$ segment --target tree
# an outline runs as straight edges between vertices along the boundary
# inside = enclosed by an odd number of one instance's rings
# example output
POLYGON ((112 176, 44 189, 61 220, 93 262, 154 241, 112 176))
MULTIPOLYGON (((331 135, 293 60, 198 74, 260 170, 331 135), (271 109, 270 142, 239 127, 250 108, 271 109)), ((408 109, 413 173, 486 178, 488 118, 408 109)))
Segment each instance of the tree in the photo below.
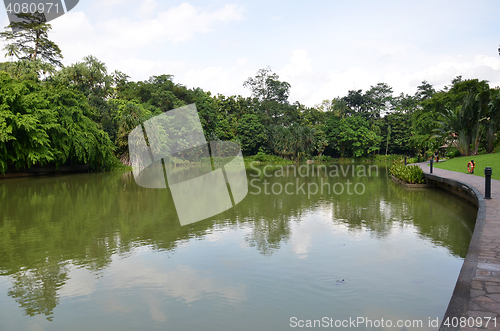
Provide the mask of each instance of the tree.
POLYGON ((51 30, 51 25, 47 23, 44 13, 37 12, 32 14, 28 13, 21 13, 16 15, 21 19, 19 22, 12 22, 5 28, 13 30, 0 33, 0 37, 8 43, 6 47, 8 54, 14 55, 20 59, 26 59, 32 61, 39 59, 52 65, 62 67, 61 60, 63 57, 57 44, 48 39, 48 31, 51 30))
POLYGON ((452 81, 453 86, 445 92, 437 93, 429 100, 430 104, 434 104, 440 116, 439 127, 435 129, 435 137, 439 138, 443 141, 454 141, 458 138, 458 148, 462 156, 465 155, 477 154, 481 138, 484 133, 484 123, 487 118, 488 108, 488 104, 490 100, 490 90, 487 82, 475 79, 469 80, 462 80, 460 76, 452 81), (471 152, 470 146, 473 142, 474 150, 471 152))
POLYGON ((417 93, 416 91, 415 97, 418 101, 422 101, 428 99, 430 99, 435 92, 436 94, 436 92, 432 85, 428 83, 428 82, 424 80, 417 88, 417 93))
POLYGON ((18 78, 22 80, 38 81, 41 74, 51 73, 55 73, 55 67, 49 63, 43 62, 39 59, 31 61, 26 59, 16 61, 12 62, 6 62, 0 63, 0 70, 7 72, 10 76, 14 78, 18 78))
POLYGON ((407 113, 398 112, 394 112, 389 114, 382 119, 381 118, 381 122, 387 125, 386 132, 387 132, 386 139, 386 154, 404 154, 408 153, 412 151, 411 147, 410 139, 412 134, 411 121, 411 114, 407 113))
POLYGON ((117 105, 117 114, 114 120, 115 120, 117 124, 116 137, 114 141, 115 145, 117 148, 117 152, 123 164, 129 164, 130 162, 128 150, 128 136, 132 130, 143 122, 152 117, 152 113, 147 110, 138 102, 134 100, 133 101, 121 100, 111 100, 111 104, 117 105))
POLYGON ((494 144, 495 136, 497 132, 500 127, 500 89, 491 89, 491 99, 488 105, 489 109, 488 110, 488 114, 486 124, 485 122, 487 132, 486 133, 486 149, 488 153, 493 152, 495 147, 494 144))
POLYGON ((91 109, 84 95, 63 86, 54 86, 31 81, 20 81, 11 77, 6 73, 0 73, 0 173, 5 173, 10 166, 19 169, 50 164, 57 166, 73 162, 88 164, 94 169, 105 167, 106 163, 113 160, 112 154, 114 147, 108 135, 100 129, 98 125, 90 119, 91 109))
POLYGON ((387 130, 387 136, 386 151, 386 155, 388 154, 388 150, 389 142, 391 135, 391 127, 392 126, 388 125, 387 130))
POLYGON ((388 84, 384 83, 379 83, 375 86, 372 86, 365 94, 367 101, 369 101, 368 109, 374 118, 380 118, 381 114, 389 113, 392 102, 392 97, 393 89, 388 84))
POLYGON ((366 114, 367 110, 367 100, 365 96, 362 92, 362 90, 349 90, 348 95, 342 98, 342 99, 348 107, 349 108, 351 113, 355 113, 366 114))
POLYGON ((259 69, 255 78, 248 78, 243 84, 244 87, 251 89, 252 93, 252 97, 258 98, 259 102, 268 101, 275 101, 279 103, 287 103, 290 91, 290 84, 286 82, 279 81, 279 76, 275 73, 269 68, 259 69))
POLYGON ((264 125, 260 123, 258 116, 255 114, 244 114, 238 124, 237 131, 238 129, 238 137, 241 142, 241 147, 243 152, 247 155, 256 154, 259 147, 263 145, 266 139, 265 130, 264 125))
POLYGON ((435 93, 432 98, 421 101, 419 107, 416 108, 412 115, 412 130, 413 134, 410 139, 411 145, 419 151, 434 150, 438 147, 439 141, 438 143, 434 132, 439 126, 438 120, 440 115, 439 110, 440 106, 443 102, 444 92, 439 93, 435 93))
POLYGON ((113 85, 114 81, 113 76, 109 75, 105 64, 93 56, 90 55, 83 58, 83 62, 77 62, 58 71, 52 78, 55 84, 60 83, 75 87, 86 96, 90 101, 93 95, 94 96, 107 99, 113 92, 113 85))
POLYGON ((252 90, 252 97, 250 106, 255 114, 259 115, 261 123, 267 126, 278 124, 289 125, 298 120, 298 114, 297 110, 302 107, 299 104, 291 106, 288 101, 290 90, 290 83, 279 81, 279 76, 268 68, 259 70, 254 78, 250 77, 244 82, 243 86, 252 90))
POLYGON ((353 115, 353 116, 342 118, 336 116, 332 116, 328 119, 325 131, 328 138, 329 147, 338 151, 342 157, 349 157, 347 156, 359 157, 366 156, 380 149, 379 145, 381 140, 381 137, 377 135, 375 131, 371 129, 367 119, 359 115, 353 115))
POLYGON ((350 110, 344 98, 340 98, 338 97, 332 100, 332 102, 331 111, 337 116, 342 118, 350 114, 350 110))
POLYGON ((412 114, 415 110, 417 107, 418 103, 417 99, 413 96, 406 94, 402 93, 398 96, 393 98, 391 102, 392 102, 392 106, 395 112, 412 114))
POLYGON ((12 59, 15 55, 17 59, 18 57, 19 59, 19 49, 17 45, 13 44, 8 44, 2 49, 6 51, 5 57, 9 56, 12 63, 12 59))

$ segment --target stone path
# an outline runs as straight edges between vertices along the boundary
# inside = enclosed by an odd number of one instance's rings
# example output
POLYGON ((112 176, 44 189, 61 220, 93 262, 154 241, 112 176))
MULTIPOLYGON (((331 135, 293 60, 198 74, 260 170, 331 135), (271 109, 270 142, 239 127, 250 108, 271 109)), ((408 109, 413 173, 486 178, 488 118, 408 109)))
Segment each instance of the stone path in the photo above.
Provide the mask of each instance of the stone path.
MULTIPOLYGON (((484 199, 486 205, 484 226, 480 235, 477 263, 475 267, 470 285, 470 296, 468 299, 467 311, 465 317, 481 318, 485 322, 486 317, 496 318, 496 327, 491 320, 487 328, 481 327, 477 328, 464 327, 460 329, 465 331, 478 330, 500 330, 500 181, 491 179, 491 199, 484 199)), ((433 174, 442 177, 462 182, 470 185, 476 188, 484 198, 485 192, 485 178, 466 173, 466 165, 464 165, 464 173, 457 172, 440 169, 433 167, 433 174)), ((426 174, 430 172, 429 162, 418 164, 426 174)), ((477 169, 475 170, 484 172, 484 169, 477 169)), ((493 169, 493 171, 500 171, 500 169, 493 169)))

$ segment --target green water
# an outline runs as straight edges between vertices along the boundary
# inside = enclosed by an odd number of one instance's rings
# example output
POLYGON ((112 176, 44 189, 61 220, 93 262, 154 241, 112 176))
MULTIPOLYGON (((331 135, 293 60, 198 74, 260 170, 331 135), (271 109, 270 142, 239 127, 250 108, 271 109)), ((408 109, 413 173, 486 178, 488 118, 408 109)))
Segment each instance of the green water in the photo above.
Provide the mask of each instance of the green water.
POLYGON ((4 180, 0 182, 0 330, 288 330, 299 321, 330 319, 339 321, 362 317, 374 320, 422 320, 424 328, 406 328, 418 330, 428 329, 428 319, 443 318, 470 241, 476 212, 474 207, 442 191, 431 189, 411 191, 396 185, 387 177, 387 169, 379 167, 377 172, 326 174, 312 171, 306 176, 292 172, 262 172, 262 168, 248 170, 249 193, 241 203, 216 217, 180 227, 169 190, 140 188, 136 185, 130 173, 80 174, 52 177, 4 180), (314 183, 325 190, 315 193, 314 183), (286 186, 290 194, 278 191, 286 186), (328 186, 337 190, 327 192, 328 186))

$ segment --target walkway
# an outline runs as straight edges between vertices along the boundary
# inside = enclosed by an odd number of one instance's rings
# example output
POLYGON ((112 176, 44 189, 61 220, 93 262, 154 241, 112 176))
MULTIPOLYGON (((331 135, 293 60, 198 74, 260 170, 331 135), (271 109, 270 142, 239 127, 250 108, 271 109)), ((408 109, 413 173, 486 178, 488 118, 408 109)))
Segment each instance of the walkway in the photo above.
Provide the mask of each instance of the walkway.
MULTIPOLYGON (((486 328, 476 328, 464 327, 461 329, 465 331, 476 330, 500 330, 500 181, 492 179, 491 192, 491 199, 485 199, 485 218, 484 225, 482 229, 476 226, 475 231, 480 231, 478 235, 477 259, 473 259, 475 265, 472 265, 471 279, 465 281, 471 294, 465 299, 469 302, 466 306, 467 311, 463 316, 468 317, 481 318, 485 324, 487 317, 496 318, 496 328, 492 320, 486 328)), ((477 189, 481 195, 479 198, 483 198, 485 193, 485 178, 468 174, 440 169, 433 167, 433 175, 458 181, 469 185, 477 189)), ((430 172, 429 162, 418 164, 426 174, 430 172)), ((477 169, 477 171, 484 171, 484 169, 477 169)), ((493 169, 493 171, 500 171, 500 169, 493 169)), ((471 247, 468 254, 471 254, 471 247)), ((461 285, 457 283, 457 288, 461 285)))

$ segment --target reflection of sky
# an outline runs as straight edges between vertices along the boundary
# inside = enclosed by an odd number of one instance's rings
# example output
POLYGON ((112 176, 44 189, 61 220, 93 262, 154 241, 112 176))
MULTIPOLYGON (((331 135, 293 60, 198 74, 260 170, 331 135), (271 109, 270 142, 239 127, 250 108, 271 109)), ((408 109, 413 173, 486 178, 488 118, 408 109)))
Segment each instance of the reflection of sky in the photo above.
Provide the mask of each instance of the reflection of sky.
MULTIPOLYGON (((329 206, 323 206, 315 210, 302 215, 300 222, 291 222, 291 237, 289 241, 292 251, 300 259, 308 258, 308 254, 315 241, 322 237, 328 238, 330 248, 343 247, 348 242, 352 244, 356 241, 361 240, 367 240, 366 236, 370 236, 371 232, 365 228, 360 229, 356 231, 352 231, 347 224, 336 221, 333 216, 333 209, 329 206)), ((398 235, 402 235, 406 237, 413 237, 414 230, 410 229, 408 234, 406 231, 399 231, 398 235)), ((387 244, 381 245, 381 255, 387 248, 387 244)), ((398 230, 399 226, 394 225, 393 228, 398 230)), ((392 253, 394 257, 400 255, 392 253)), ((397 249, 401 254, 401 250, 397 249)))
POLYGON ((327 218, 319 216, 315 213, 308 213, 302 216, 303 222, 291 222, 291 237, 290 241, 291 249, 297 256, 299 259, 303 259, 307 258, 309 250, 312 244, 313 238, 316 238, 323 233, 327 233, 331 234, 334 230, 333 222, 327 218))
MULTIPOLYGON (((58 292, 61 301, 54 311, 55 321, 49 322, 42 317, 21 318, 22 309, 11 303, 0 315, 10 321, 26 321, 23 327, 4 326, 0 319, 0 330, 66 330, 68 326, 79 325, 75 330, 107 330, 168 329, 196 330, 204 320, 214 330, 228 329, 229 320, 256 322, 240 330, 270 329, 281 330, 282 322, 301 312, 315 318, 336 314, 339 318, 360 315, 405 318, 417 311, 420 316, 438 312, 440 317, 445 310, 462 262, 451 256, 447 248, 436 246, 420 235, 411 223, 385 221, 380 223, 387 227, 386 236, 378 237, 375 232, 362 227, 353 231, 349 224, 335 219, 331 205, 325 204, 305 211, 298 218, 289 218, 288 223, 290 235, 280 242, 280 249, 266 255, 250 244, 246 237, 254 234, 256 225, 251 222, 227 226, 220 224, 208 230, 201 236, 183 240, 171 251, 153 249, 153 245, 137 247, 126 253, 112 255, 110 266, 96 272, 72 265, 68 266, 68 281, 58 292), (227 326, 218 329, 219 318, 227 326), (345 279, 345 283, 337 284, 340 279, 345 279)), ((3 296, 12 284, 4 277, 0 277, 0 289, 3 296)))
MULTIPOLYGON (((174 270, 167 271, 164 264, 160 260, 156 266, 141 259, 141 253, 124 259, 116 256, 113 257, 112 268, 105 272, 105 277, 100 281, 97 276, 84 269, 73 268, 70 273, 70 280, 59 292, 61 298, 83 297, 92 295, 95 291, 105 289, 109 291, 127 291, 127 289, 139 288, 149 290, 169 296, 188 304, 201 299, 208 295, 214 294, 230 301, 241 301, 245 299, 245 286, 241 284, 224 284, 208 271, 195 269, 188 265, 177 265, 174 270)), ((113 311, 127 311, 116 302, 110 300, 106 309, 113 311)), ((145 296, 150 300, 155 296, 145 296)))

